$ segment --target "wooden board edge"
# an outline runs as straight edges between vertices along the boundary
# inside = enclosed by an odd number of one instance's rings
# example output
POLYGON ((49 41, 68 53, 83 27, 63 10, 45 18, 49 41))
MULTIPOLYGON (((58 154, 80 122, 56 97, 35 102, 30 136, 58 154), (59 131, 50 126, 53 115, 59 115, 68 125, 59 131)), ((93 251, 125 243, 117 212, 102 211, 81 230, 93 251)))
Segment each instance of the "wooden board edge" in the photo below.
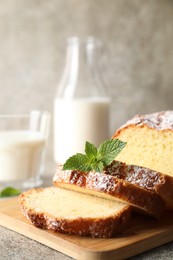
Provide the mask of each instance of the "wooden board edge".
POLYGON ((90 259, 91 260, 108 260, 106 259, 112 260, 116 258, 116 260, 120 260, 122 259, 131 257, 135 255, 140 254, 146 251, 146 245, 148 250, 149 250, 157 247, 173 240, 173 234, 172 230, 168 231, 163 231, 159 239, 156 244, 155 238, 156 240, 156 234, 151 237, 138 241, 133 244, 134 246, 132 251, 131 244, 111 251, 99 251, 87 250, 84 248, 69 241, 63 239, 56 236, 56 242, 53 241, 55 238, 51 233, 46 233, 46 239, 44 241, 44 237, 40 236, 41 232, 44 236, 47 230, 38 229, 31 224, 23 222, 15 219, 15 223, 18 226, 14 225, 14 219, 0 212, 0 225, 5 227, 33 240, 49 247, 66 255, 72 257, 76 259, 86 260, 90 259), (6 224, 8 220, 8 225, 6 224))
MULTIPOLYGON (((56 242, 53 241, 55 238, 52 234, 47 232, 47 230, 42 229, 38 229, 38 228, 29 223, 22 222, 19 220, 15 219, 0 212, 0 225, 11 230, 16 232, 26 237, 42 244, 62 253, 68 256, 72 257, 76 259, 84 259, 88 260, 89 259, 93 260, 100 259, 104 259, 97 256, 102 255, 102 253, 90 250, 88 250, 85 248, 81 246, 71 242, 67 240, 65 240, 57 236, 56 238, 56 242), (42 238, 40 234, 41 234, 45 235, 45 231, 46 233, 46 239, 42 238), (8 221, 8 226, 7 224, 8 221), (15 226, 14 224, 15 221, 15 226)), ((105 260, 108 258, 106 256, 105 260)))
MULTIPOLYGON (((130 257, 132 257, 136 255, 141 254, 152 249, 156 248, 169 242, 173 241, 173 234, 172 229, 168 234, 168 231, 167 231, 160 233, 160 235, 159 239, 157 239, 157 235, 154 235, 150 237, 144 239, 133 243, 133 248, 131 245, 127 245, 118 249, 115 251, 109 252, 107 255, 106 254, 104 259, 108 259, 107 257, 112 260, 114 259, 119 260, 126 259, 130 257)), ((102 257, 104 257, 104 254, 102 254, 102 257)))

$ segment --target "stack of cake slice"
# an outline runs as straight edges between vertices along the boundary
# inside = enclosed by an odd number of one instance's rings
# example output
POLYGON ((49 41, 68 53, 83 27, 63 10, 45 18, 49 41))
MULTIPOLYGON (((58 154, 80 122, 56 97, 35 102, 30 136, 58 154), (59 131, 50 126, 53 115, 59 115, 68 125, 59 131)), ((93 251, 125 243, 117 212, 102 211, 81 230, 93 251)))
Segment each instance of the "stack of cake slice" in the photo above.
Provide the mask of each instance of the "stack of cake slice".
POLYGON ((159 113, 152 115, 144 116, 142 121, 135 119, 135 124, 130 122, 115 133, 114 137, 127 142, 127 144, 123 151, 115 158, 119 161, 114 161, 101 172, 93 172, 95 171, 84 172, 77 170, 64 170, 59 166, 53 179, 54 187, 42 189, 35 189, 22 193, 19 199, 23 214, 35 225, 38 227, 50 229, 60 232, 79 235, 89 235, 93 237, 111 237, 122 231, 129 225, 131 216, 131 211, 135 211, 139 213, 160 219, 166 206, 173 210, 173 178, 166 169, 173 167, 170 153, 173 146, 173 112, 167 111, 168 112, 159 113), (160 159, 159 170, 155 167, 160 159), (164 151, 168 157, 168 162, 166 159, 164 151), (150 164, 146 163, 150 160, 150 164), (141 132, 143 128, 143 135, 141 132))

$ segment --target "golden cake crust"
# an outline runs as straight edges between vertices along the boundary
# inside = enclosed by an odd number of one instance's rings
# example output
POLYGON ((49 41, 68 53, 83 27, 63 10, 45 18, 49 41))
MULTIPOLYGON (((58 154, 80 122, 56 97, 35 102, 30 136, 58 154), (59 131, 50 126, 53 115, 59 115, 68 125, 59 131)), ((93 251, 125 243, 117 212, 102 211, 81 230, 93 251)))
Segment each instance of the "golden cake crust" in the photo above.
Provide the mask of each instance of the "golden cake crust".
POLYGON ((119 161, 114 161, 107 169, 108 174, 110 174, 114 176, 129 182, 138 186, 149 190, 153 190, 160 195, 165 202, 166 205, 168 209, 169 209, 173 208, 173 179, 171 176, 152 170, 148 168, 134 165, 130 165, 119 161))

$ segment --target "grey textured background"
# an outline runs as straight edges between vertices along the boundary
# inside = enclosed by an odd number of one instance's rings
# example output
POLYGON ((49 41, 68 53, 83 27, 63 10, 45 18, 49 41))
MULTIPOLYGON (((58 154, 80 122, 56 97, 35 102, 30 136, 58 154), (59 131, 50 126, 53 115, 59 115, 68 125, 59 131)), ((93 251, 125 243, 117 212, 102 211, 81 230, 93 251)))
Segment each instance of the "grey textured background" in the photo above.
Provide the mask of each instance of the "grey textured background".
MULTIPOLYGON (((53 101, 58 83, 63 69, 65 56, 65 42, 67 37, 75 35, 82 37, 92 35, 102 40, 105 44, 102 60, 104 69, 104 76, 113 99, 111 111, 111 134, 119 126, 136 113, 146 113, 173 108, 172 96, 173 90, 173 0, 167 0, 89 0, 0 0, 0 113, 15 113, 27 112, 34 108, 52 112, 53 106, 53 101)), ((52 156, 52 128, 48 146, 47 159, 47 172, 53 175, 54 167, 52 156)))

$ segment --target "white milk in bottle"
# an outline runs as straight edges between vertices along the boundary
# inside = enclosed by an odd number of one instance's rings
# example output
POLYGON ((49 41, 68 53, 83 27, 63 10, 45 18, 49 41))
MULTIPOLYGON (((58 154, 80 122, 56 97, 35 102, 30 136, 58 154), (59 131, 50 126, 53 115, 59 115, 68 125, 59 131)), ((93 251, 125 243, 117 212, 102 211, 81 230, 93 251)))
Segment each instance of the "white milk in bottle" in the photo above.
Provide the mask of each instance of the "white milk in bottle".
POLYGON ((93 98, 79 99, 68 101, 61 99, 56 98, 54 105, 54 131, 55 135, 54 140, 54 151, 55 161, 60 163, 64 163, 68 157, 75 154, 79 152, 84 153, 85 140, 95 144, 97 146, 103 141, 109 138, 109 108, 110 102, 108 98, 93 98))
POLYGON ((57 94, 54 101, 54 157, 57 164, 62 164, 71 156, 77 153, 84 153, 84 148, 86 140, 98 146, 100 143, 109 138, 109 117, 110 99, 101 78, 101 74, 99 73, 98 58, 101 45, 100 41, 97 40, 92 37, 87 38, 85 41, 80 41, 78 38, 74 37, 68 39, 67 44, 66 66, 58 87, 57 94))

